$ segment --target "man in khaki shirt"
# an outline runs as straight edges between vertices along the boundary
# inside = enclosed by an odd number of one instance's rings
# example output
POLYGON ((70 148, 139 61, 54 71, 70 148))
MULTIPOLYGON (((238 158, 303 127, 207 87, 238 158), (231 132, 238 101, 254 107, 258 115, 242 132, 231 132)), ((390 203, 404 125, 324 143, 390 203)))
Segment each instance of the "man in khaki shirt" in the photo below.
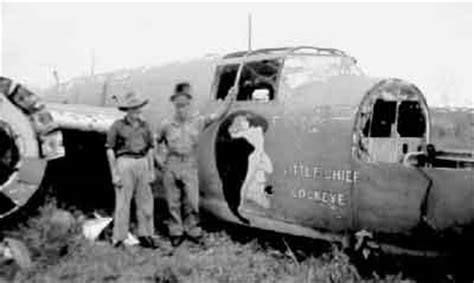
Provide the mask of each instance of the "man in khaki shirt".
POLYGON ((109 130, 107 137, 107 154, 111 170, 112 179, 115 189, 116 200, 113 233, 113 242, 115 246, 121 246, 127 237, 129 230, 130 208, 132 196, 135 196, 138 225, 138 237, 140 244, 144 247, 153 248, 157 247, 152 237, 154 234, 154 200, 151 189, 150 184, 155 179, 154 172, 153 135, 147 122, 140 117, 142 107, 149 102, 133 92, 129 92, 125 96, 124 100, 118 109, 127 113, 125 117, 114 122, 109 130))
POLYGON ((190 84, 185 82, 176 85, 175 92, 170 98, 175 108, 174 116, 163 122, 158 132, 157 137, 159 148, 158 164, 164 168, 163 181, 166 193, 166 199, 168 206, 169 217, 166 223, 168 227, 170 239, 173 246, 178 246, 183 242, 185 232, 192 241, 199 242, 202 235, 199 225, 199 196, 197 164, 197 151, 199 136, 205 127, 223 117, 230 109, 236 95, 233 87, 226 98, 225 107, 220 113, 204 116, 191 114, 190 109, 192 98, 190 84))

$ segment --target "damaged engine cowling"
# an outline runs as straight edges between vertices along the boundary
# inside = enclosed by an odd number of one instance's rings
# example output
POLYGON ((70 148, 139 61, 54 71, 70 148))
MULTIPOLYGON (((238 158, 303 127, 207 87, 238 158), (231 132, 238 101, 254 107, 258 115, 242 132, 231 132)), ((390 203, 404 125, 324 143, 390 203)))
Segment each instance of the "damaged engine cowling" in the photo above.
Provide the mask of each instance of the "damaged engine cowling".
POLYGON ((48 108, 40 101, 39 97, 21 85, 14 82, 8 78, 0 77, 0 219, 9 215, 25 204, 35 192, 42 182, 48 161, 62 157, 65 153, 62 143, 62 135, 48 108))
POLYGON ((38 96, 20 85, 7 78, 1 77, 0 83, 0 219, 5 218, 26 204, 41 187, 41 196, 52 194, 58 205, 89 211, 93 211, 97 209, 112 209, 114 199, 109 169, 104 148, 106 132, 115 119, 120 118, 124 114, 115 109, 82 105, 71 105, 56 103, 43 103, 38 96))

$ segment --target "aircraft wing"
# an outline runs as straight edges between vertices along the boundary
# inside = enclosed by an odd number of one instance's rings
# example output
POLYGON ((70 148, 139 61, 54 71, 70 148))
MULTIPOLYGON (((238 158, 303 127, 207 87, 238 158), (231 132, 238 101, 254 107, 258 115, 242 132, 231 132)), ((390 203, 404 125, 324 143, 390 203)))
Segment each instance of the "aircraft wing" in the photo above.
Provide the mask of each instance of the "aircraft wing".
POLYGON ((48 103, 47 106, 55 121, 60 129, 76 130, 90 132, 90 131, 102 133, 106 133, 109 128, 115 120, 121 118, 124 114, 115 108, 73 104, 48 103))

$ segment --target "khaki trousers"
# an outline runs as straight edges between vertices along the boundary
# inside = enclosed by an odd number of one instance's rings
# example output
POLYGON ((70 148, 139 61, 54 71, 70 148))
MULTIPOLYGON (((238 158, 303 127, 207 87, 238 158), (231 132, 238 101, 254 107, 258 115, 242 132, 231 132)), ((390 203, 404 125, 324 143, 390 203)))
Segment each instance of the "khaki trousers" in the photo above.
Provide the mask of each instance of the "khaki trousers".
POLYGON ((167 161, 164 172, 163 180, 165 188, 168 213, 168 219, 166 222, 170 236, 181 236, 185 233, 192 237, 200 237, 202 232, 199 226, 199 187, 197 167, 195 160, 188 160, 184 161, 177 158, 170 157, 167 161))
POLYGON ((142 158, 119 157, 117 161, 118 172, 120 176, 122 184, 121 188, 115 188, 115 197, 116 195, 113 235, 113 241, 122 241, 126 239, 129 231, 130 211, 131 200, 134 196, 137 211, 136 212, 138 224, 137 236, 152 236, 154 233, 154 220, 153 216, 154 204, 154 200, 149 182, 149 171, 146 157, 142 158))

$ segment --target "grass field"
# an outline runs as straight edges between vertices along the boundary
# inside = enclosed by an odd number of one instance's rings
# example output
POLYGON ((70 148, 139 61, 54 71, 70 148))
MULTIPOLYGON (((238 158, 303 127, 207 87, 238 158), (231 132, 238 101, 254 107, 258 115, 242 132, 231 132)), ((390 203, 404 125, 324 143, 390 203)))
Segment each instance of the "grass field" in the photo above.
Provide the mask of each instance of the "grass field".
POLYGON ((159 234, 157 239, 160 246, 157 250, 145 249, 135 246, 119 249, 112 247, 106 239, 110 231, 105 232, 105 238, 92 243, 82 236, 79 222, 84 216, 79 212, 74 212, 76 222, 69 230, 50 220, 58 210, 52 202, 41 207, 37 214, 24 223, 18 223, 7 228, 4 232, 7 236, 23 241, 30 250, 34 265, 30 270, 22 270, 13 265, 0 265, 0 283, 4 279, 9 279, 15 282, 306 282, 454 282, 446 261, 386 255, 361 262, 359 257, 350 257, 337 246, 326 242, 288 236, 219 222, 206 218, 203 224, 205 232, 204 245, 200 246, 186 241, 179 249, 173 249, 166 238, 159 234))
MULTIPOLYGON (((383 275, 382 279, 375 273, 362 277, 348 257, 336 247, 326 243, 288 237, 271 233, 266 233, 207 222, 204 226, 205 230, 204 247, 186 241, 180 248, 173 250, 165 238, 158 236, 160 248, 155 251, 134 246, 121 249, 114 248, 106 241, 91 242, 83 238, 78 223, 68 230, 62 229, 50 221, 52 214, 57 208, 50 203, 40 209, 39 215, 28 220, 27 223, 12 227, 4 234, 23 241, 31 251, 34 265, 31 270, 20 270, 14 276, 12 272, 9 278, 17 282, 401 282, 404 277, 401 272, 391 275, 383 275)), ((2 270, 13 266, 3 266, 2 270)), ((410 282, 405 278, 404 282, 410 282)))

